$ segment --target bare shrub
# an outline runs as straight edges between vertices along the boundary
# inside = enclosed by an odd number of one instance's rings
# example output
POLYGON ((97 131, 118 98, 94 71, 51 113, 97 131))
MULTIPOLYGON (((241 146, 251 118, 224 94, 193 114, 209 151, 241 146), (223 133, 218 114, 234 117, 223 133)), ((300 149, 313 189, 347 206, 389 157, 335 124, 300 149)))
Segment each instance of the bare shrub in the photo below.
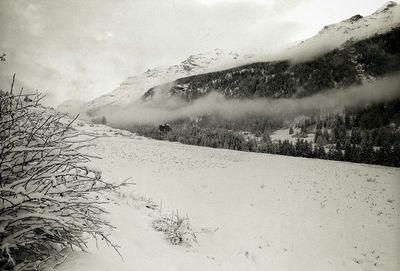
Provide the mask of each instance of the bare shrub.
POLYGON ((77 248, 85 251, 88 236, 99 237, 114 248, 118 253, 117 246, 112 243, 105 233, 105 229, 113 227, 101 217, 106 212, 102 205, 108 203, 101 193, 105 191, 111 191, 118 187, 102 180, 100 171, 90 167, 86 164, 90 157, 81 153, 80 149, 86 144, 81 135, 71 128, 71 123, 64 124, 59 114, 48 114, 40 105, 41 96, 37 94, 33 95, 14 95, 12 90, 14 79, 10 93, 0 93, 0 270, 12 269, 17 270, 25 270, 40 269, 44 263, 51 259, 58 261, 62 255, 62 250, 66 248, 77 248))
POLYGON ((176 213, 172 213, 170 217, 164 216, 157 219, 153 221, 153 228, 158 231, 164 232, 166 238, 171 244, 175 245, 188 244, 188 245, 192 242, 197 242, 196 236, 191 229, 189 223, 189 219, 186 217, 179 216, 178 210, 176 213))

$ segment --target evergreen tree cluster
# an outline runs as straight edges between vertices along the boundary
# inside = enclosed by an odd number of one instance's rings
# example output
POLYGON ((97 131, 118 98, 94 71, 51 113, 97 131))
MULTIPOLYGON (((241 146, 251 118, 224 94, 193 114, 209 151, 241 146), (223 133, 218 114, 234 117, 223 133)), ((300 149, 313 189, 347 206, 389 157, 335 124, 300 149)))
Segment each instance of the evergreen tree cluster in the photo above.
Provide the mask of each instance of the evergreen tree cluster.
POLYGON ((186 144, 236 150, 294 156, 383 165, 400 167, 400 131, 398 122, 400 109, 400 100, 393 101, 356 108, 346 108, 341 114, 327 115, 314 111, 303 122, 290 125, 289 132, 293 137, 298 137, 295 143, 288 140, 278 141, 271 141, 270 134, 275 130, 283 128, 289 121, 284 118, 278 118, 255 116, 248 115, 242 119, 229 120, 213 116, 205 116, 195 119, 183 119, 171 123, 168 131, 160 130, 158 126, 136 125, 129 127, 130 131, 149 137, 161 140, 177 141, 186 144), (305 139, 310 132, 314 134, 314 142, 309 142, 305 139), (296 134, 293 127, 297 128, 296 134))

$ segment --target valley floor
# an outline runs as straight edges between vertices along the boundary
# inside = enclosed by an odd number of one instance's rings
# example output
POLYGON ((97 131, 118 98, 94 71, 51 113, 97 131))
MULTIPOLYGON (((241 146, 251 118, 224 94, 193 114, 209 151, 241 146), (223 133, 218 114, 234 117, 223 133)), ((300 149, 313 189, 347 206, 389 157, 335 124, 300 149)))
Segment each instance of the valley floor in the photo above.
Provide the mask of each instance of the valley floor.
POLYGON ((87 253, 75 252, 56 270, 247 270, 400 270, 400 173, 400 169, 377 166, 222 150, 147 139, 102 126, 89 127, 86 123, 81 129, 105 135, 95 141, 96 146, 89 149, 90 153, 104 158, 94 159, 92 164, 102 169, 104 180, 117 183, 129 177, 137 184, 123 189, 123 196, 111 195, 119 203, 108 206, 110 213, 108 218, 116 227, 109 237, 120 246, 124 261, 109 247, 101 243, 96 249, 95 241, 91 242, 87 253), (191 226, 196 233, 198 242, 189 247, 169 245, 162 234, 152 229, 152 221, 161 212, 166 213, 177 209, 181 215, 188 215, 191 226), (147 198, 152 198, 162 209, 152 210, 145 207, 147 198))

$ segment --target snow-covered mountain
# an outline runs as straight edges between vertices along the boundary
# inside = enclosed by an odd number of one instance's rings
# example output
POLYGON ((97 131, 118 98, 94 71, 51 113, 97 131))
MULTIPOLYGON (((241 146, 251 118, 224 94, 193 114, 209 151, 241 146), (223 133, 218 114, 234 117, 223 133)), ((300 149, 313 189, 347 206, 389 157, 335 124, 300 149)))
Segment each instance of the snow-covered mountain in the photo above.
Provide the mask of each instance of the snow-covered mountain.
POLYGON ((315 38, 320 37, 326 35, 335 35, 335 38, 341 38, 341 40, 351 38, 364 38, 376 33, 383 33, 389 30, 394 26, 398 25, 400 18, 400 10, 396 2, 389 1, 371 15, 364 17, 360 15, 355 15, 348 19, 336 24, 329 25, 324 27, 315 38))
POLYGON ((396 27, 400 26, 400 6, 395 2, 389 1, 371 15, 364 17, 358 14, 338 23, 325 26, 321 31, 314 36, 301 42, 284 53, 284 55, 300 61, 316 54, 322 54, 338 47, 339 47, 349 40, 355 41, 364 39, 372 36, 378 34, 386 33, 396 27))
POLYGON ((192 55, 177 65, 156 67, 136 76, 131 76, 118 87, 108 94, 103 95, 87 103, 76 103, 76 101, 66 101, 57 108, 60 111, 65 113, 74 114, 79 111, 84 112, 92 116, 99 116, 106 113, 112 108, 124 106, 138 99, 150 88, 157 85, 165 83, 184 77, 213 71, 220 70, 233 65, 236 62, 252 59, 253 55, 242 55, 232 52, 226 52, 220 49, 215 49, 209 52, 192 55))
POLYGON ((231 52, 226 52, 220 49, 216 49, 207 53, 192 55, 177 65, 156 67, 148 70, 142 74, 130 77, 117 88, 108 94, 99 97, 89 102, 82 104, 68 101, 59 106, 58 110, 62 112, 74 114, 78 112, 88 114, 92 117, 96 117, 105 115, 112 110, 126 106, 138 99, 149 89, 155 86, 170 82, 180 78, 234 67, 254 62, 284 59, 289 59, 301 61, 317 55, 322 54, 340 46, 350 40, 361 40, 377 34, 385 33, 400 25, 400 8, 396 2, 390 1, 369 16, 355 15, 348 19, 338 23, 326 26, 316 35, 292 47, 270 55, 241 55, 231 52))

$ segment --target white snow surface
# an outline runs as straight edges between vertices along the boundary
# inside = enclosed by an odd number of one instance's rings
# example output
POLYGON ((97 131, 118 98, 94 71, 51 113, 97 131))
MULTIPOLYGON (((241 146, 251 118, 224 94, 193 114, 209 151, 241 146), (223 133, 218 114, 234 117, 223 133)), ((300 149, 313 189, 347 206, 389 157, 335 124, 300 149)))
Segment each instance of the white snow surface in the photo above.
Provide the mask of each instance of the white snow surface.
POLYGON ((289 128, 285 128, 287 129, 280 129, 273 132, 270 136, 272 141, 276 142, 280 140, 283 141, 287 140, 292 143, 295 144, 299 138, 300 139, 313 143, 314 141, 314 135, 313 133, 309 133, 307 134, 307 138, 301 138, 303 137, 298 138, 296 135, 296 133, 300 133, 300 129, 298 128, 294 128, 293 131, 294 132, 293 134, 289 134, 289 128))
POLYGON ((103 170, 104 180, 117 183, 131 176, 136 185, 122 189, 123 198, 110 194, 120 205, 108 205, 110 213, 106 218, 117 228, 110 235, 111 240, 120 245, 124 261, 110 248, 102 243, 96 249, 95 240, 91 240, 87 253, 75 251, 56 270, 231 270, 400 270, 400 169, 368 165, 242 152, 193 146, 148 139, 101 125, 91 125, 78 122, 77 129, 104 136, 95 140, 96 146, 89 149, 89 153, 104 158, 93 160, 92 165, 103 170), (152 229, 151 222, 162 213, 166 213, 177 209, 181 215, 187 214, 198 241, 190 246, 175 246, 169 244, 162 234, 152 229), (162 206, 161 210, 152 210, 145 207, 148 198, 162 206))
POLYGON ((329 25, 320 31, 318 35, 312 38, 311 40, 321 39, 325 36, 330 35, 334 35, 335 38, 342 42, 349 39, 360 39, 368 37, 377 33, 384 33, 399 25, 400 19, 400 8, 395 1, 389 1, 371 15, 360 18, 353 17, 336 24, 329 25))
MULTIPOLYGON (((308 60, 316 56, 324 54, 336 48, 339 48, 348 41, 355 41, 364 39, 378 34, 382 34, 400 26, 400 5, 392 1, 386 3, 373 14, 363 17, 359 15, 355 15, 350 18, 340 22, 326 26, 314 36, 299 43, 272 56, 272 59, 290 59, 296 62, 300 62, 308 60)), ((258 62, 263 59, 256 58, 258 62)))

